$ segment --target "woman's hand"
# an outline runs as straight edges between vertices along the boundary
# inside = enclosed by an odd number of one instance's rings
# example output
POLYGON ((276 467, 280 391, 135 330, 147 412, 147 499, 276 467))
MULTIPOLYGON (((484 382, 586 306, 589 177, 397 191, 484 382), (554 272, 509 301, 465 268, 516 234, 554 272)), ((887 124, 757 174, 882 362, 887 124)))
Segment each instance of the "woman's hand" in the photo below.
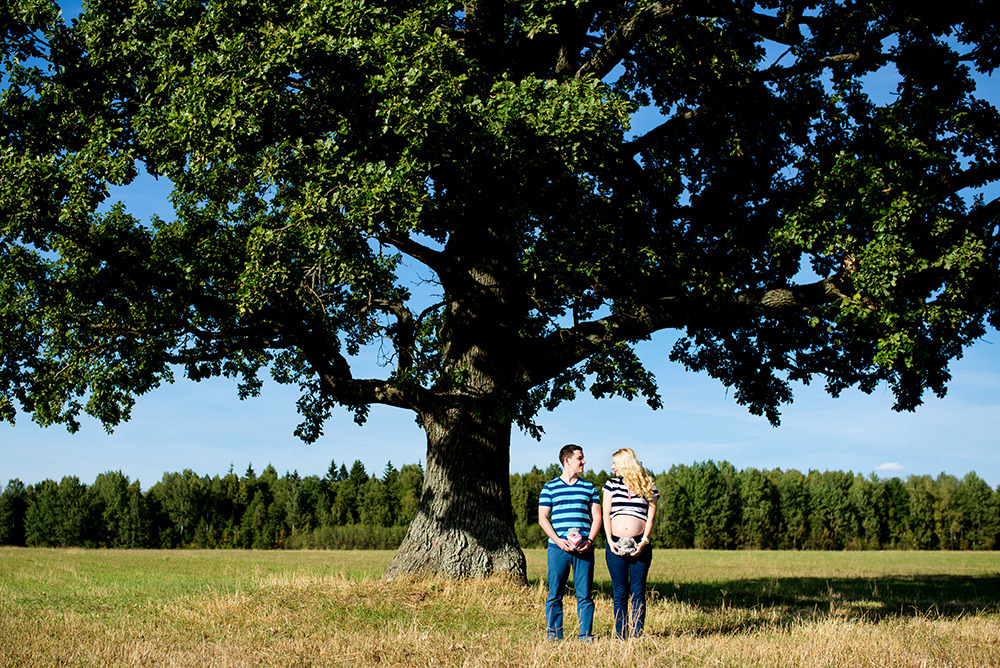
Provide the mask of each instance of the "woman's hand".
POLYGON ((649 538, 644 537, 636 543, 636 546, 633 551, 633 554, 636 555, 640 554, 645 547, 650 544, 649 538))

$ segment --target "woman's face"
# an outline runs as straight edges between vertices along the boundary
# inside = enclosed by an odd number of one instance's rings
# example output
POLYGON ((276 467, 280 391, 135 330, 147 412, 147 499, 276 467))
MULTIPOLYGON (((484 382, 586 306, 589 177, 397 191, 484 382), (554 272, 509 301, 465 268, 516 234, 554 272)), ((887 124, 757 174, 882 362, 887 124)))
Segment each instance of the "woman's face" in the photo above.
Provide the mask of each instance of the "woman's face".
POLYGON ((618 476, 620 475, 617 467, 613 459, 612 461, 611 468, 614 475, 618 476))

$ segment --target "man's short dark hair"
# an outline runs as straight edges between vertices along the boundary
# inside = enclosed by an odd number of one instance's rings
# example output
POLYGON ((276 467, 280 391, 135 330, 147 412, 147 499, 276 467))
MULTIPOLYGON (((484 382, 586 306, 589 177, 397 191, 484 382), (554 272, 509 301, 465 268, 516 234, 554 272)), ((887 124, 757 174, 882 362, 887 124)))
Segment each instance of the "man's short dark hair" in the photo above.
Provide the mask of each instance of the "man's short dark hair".
POLYGON ((576 451, 581 451, 584 449, 580 446, 575 444, 567 444, 560 449, 559 455, 559 459, 560 465, 564 464, 567 458, 569 458, 576 451))

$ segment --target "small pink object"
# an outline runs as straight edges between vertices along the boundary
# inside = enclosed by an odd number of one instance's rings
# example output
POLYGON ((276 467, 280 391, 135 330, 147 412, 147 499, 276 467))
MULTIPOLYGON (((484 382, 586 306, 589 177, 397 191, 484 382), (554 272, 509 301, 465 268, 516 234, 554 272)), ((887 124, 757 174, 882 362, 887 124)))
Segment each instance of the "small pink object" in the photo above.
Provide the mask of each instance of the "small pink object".
POLYGON ((567 531, 566 539, 575 547, 579 545, 582 540, 582 536, 577 528, 572 528, 567 531))

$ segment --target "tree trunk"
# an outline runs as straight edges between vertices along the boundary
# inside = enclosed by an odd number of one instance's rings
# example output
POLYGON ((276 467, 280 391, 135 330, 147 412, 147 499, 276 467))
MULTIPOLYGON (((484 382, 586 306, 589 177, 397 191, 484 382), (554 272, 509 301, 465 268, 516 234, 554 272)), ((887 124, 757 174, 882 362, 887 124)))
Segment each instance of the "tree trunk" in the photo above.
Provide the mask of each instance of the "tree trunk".
POLYGON ((460 578, 499 575, 526 584, 526 561, 516 537, 510 499, 509 478, 510 420, 502 417, 502 412, 484 405, 484 401, 466 401, 430 415, 422 415, 427 435, 427 458, 425 478, 419 505, 406 536, 385 573, 386 578, 438 575, 460 578))
POLYGON ((501 576, 526 584, 526 561, 516 537, 509 487, 511 422, 511 396, 521 331, 530 307, 519 284, 517 251, 505 232, 509 224, 501 216, 487 224, 482 220, 472 221, 450 237, 446 249, 450 270, 439 274, 447 303, 440 332, 443 367, 454 373, 454 379, 443 379, 435 386, 434 399, 423 403, 418 409, 428 437, 425 479, 419 504, 406 536, 385 574, 389 577, 442 575, 457 578, 501 576))

